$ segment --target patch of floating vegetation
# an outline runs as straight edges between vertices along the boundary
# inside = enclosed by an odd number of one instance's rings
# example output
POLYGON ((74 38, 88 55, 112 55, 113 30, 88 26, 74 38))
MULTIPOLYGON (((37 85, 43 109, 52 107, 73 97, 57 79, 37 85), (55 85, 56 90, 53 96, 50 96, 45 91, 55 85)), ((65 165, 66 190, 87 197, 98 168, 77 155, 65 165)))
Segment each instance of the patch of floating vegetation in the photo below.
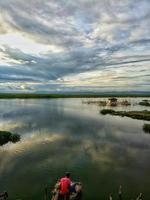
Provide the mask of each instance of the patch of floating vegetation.
POLYGON ((139 101, 139 105, 146 106, 150 106, 150 101, 148 100, 144 100, 140 102, 139 101))
POLYGON ((99 112, 102 112, 100 113, 104 115, 109 114, 113 114, 111 115, 115 114, 116 111, 115 111, 111 109, 103 109, 99 112))
POLYGON ((146 133, 150 133, 150 124, 144 124, 143 127, 144 132, 146 133))
POLYGON ((20 135, 19 134, 15 134, 7 131, 0 131, 0 146, 1 146, 9 142, 15 143, 19 141, 20 141, 20 135))
POLYGON ((95 101, 89 100, 91 101, 82 101, 82 103, 87 104, 96 104, 100 106, 106 106, 107 104, 107 102, 105 101, 95 101))
POLYGON ((82 103, 91 104, 96 104, 100 106, 114 106, 112 107, 117 106, 130 106, 131 104, 129 101, 125 100, 118 101, 118 99, 114 97, 112 98, 108 98, 110 99, 103 101, 99 100, 93 101, 95 100, 83 101, 82 102, 82 103))
POLYGON ((150 121, 150 111, 145 110, 141 111, 117 111, 110 109, 104 109, 99 112, 104 115, 108 114, 113 115, 125 117, 125 116, 128 117, 135 119, 141 120, 145 120, 150 121))

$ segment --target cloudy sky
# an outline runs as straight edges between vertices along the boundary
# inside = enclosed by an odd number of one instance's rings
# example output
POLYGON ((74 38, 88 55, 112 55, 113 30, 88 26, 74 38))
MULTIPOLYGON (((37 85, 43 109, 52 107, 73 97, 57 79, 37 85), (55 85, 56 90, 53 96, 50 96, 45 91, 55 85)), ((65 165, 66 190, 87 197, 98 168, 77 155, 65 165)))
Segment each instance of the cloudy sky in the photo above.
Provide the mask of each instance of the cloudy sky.
POLYGON ((83 91, 127 91, 131 90, 142 91, 150 91, 150 0, 0 0, 0 92, 48 92, 83 91))

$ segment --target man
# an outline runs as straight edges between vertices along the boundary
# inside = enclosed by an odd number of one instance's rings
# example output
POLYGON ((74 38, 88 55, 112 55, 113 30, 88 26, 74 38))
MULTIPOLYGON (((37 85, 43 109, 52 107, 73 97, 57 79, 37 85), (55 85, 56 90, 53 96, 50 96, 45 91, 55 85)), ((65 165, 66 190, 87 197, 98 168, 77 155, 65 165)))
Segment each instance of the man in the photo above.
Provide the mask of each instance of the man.
POLYGON ((59 198, 57 199, 62 200, 69 200, 70 192, 71 181, 70 178, 70 173, 68 172, 67 171, 65 177, 61 178, 60 181, 60 185, 59 198))
POLYGON ((82 184, 80 182, 76 182, 72 184, 70 190, 70 200, 82 200, 82 184))

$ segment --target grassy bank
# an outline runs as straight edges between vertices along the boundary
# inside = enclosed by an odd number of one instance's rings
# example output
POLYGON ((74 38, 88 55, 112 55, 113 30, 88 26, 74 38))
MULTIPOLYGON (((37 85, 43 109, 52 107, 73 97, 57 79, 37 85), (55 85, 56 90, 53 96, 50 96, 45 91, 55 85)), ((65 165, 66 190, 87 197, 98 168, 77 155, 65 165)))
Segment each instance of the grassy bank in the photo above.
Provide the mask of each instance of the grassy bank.
POLYGON ((103 97, 150 97, 150 93, 143 94, 139 94, 123 93, 99 93, 95 94, 94 92, 94 94, 90 93, 89 94, 83 93, 78 94, 78 93, 56 94, 30 94, 25 93, 20 94, 6 93, 1 93, 0 95, 0 99, 5 99, 18 98, 27 99, 34 98, 32 99, 41 98, 86 98, 103 97))
POLYGON ((15 143, 19 141, 20 141, 20 135, 11 133, 12 132, 4 131, 0 131, 0 146, 1 146, 9 142, 15 143))
POLYGON ((105 115, 107 114, 119 116, 126 117, 124 116, 129 117, 135 119, 141 120, 145 120, 150 121, 150 111, 145 110, 141 111, 115 111, 111 109, 104 109, 100 111, 101 113, 101 114, 105 115))

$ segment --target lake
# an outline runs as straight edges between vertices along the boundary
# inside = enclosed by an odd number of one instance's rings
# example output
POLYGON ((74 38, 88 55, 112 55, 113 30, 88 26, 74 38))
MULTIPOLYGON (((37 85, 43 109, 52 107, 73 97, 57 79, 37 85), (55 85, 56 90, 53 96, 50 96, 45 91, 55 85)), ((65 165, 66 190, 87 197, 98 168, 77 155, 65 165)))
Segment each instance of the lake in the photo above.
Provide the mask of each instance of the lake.
MULTIPOLYGON (((0 130, 10 131, 21 135, 21 141, 15 144, 9 143, 0 148, 0 191, 7 190, 11 200, 39 200, 44 199, 44 189, 47 185, 50 192, 58 179, 63 176, 66 171, 70 171, 72 175, 72 180, 82 182, 84 187, 84 200, 100 200, 108 199, 108 196, 111 192, 115 198, 120 184, 123 188, 123 194, 126 200, 135 199, 139 192, 144 193, 144 200, 149 200, 150 190, 149 191, 150 179, 150 135, 143 132, 142 127, 145 121, 132 119, 126 117, 112 116, 108 115, 104 116, 100 114, 101 107, 97 105, 82 104, 83 99, 68 98, 70 99, 22 99, 0 100, 0 130)), ((139 110, 150 109, 147 107, 143 107, 136 104, 143 98, 127 98, 133 105, 126 107, 116 107, 117 110, 139 110)))

